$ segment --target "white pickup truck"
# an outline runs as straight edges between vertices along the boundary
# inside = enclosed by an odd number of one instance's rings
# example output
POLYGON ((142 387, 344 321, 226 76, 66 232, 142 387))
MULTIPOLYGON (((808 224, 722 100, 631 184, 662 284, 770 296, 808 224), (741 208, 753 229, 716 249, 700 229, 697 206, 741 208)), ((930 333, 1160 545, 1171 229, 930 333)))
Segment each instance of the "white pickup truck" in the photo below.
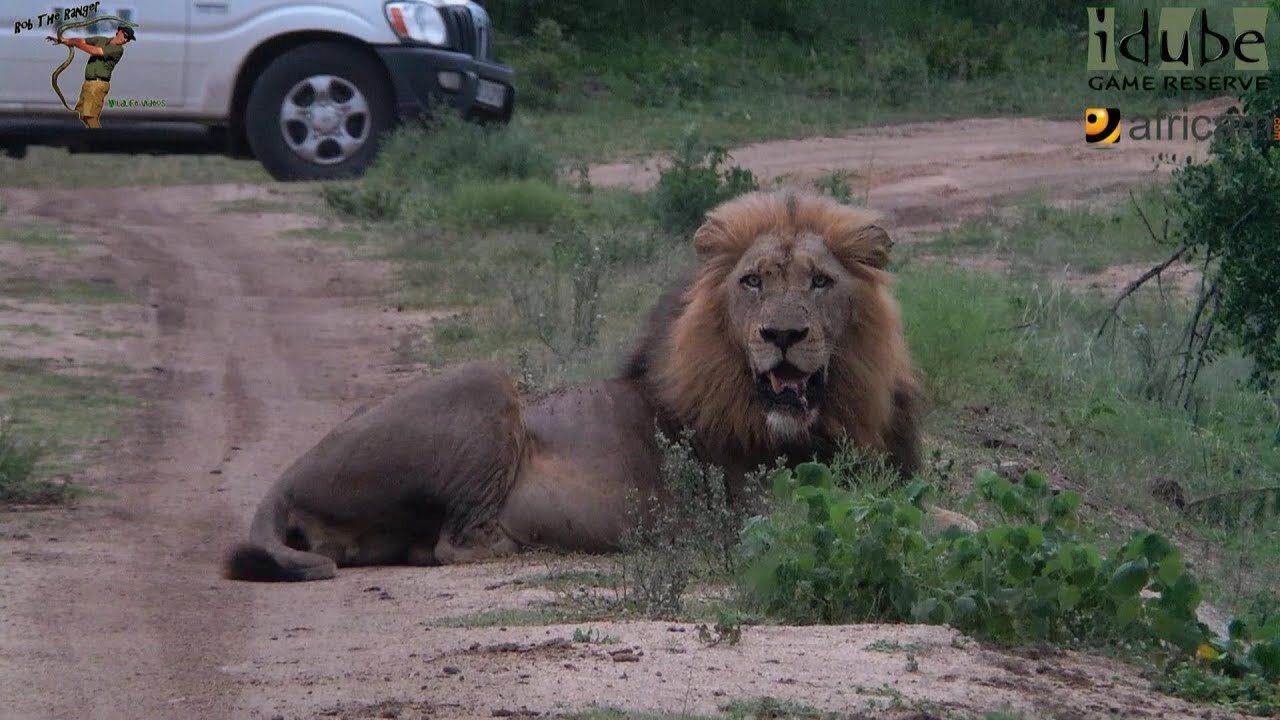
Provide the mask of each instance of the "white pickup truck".
POLYGON ((193 128, 220 153, 256 157, 274 177, 284 180, 325 179, 360 174, 375 156, 381 134, 405 116, 425 114, 437 104, 447 103, 472 120, 506 122, 511 116, 515 96, 512 68, 494 61, 490 18, 481 5, 467 0, 108 0, 64 8, 23 0, 0 0, 0 148, 12 157, 24 157, 27 145, 63 145, 72 150, 166 149, 189 141, 193 128), (77 112, 66 109, 51 85, 52 74, 72 48, 76 56, 57 81, 69 107, 78 102, 91 54, 78 45, 53 45, 46 39, 64 25, 97 19, 93 25, 65 30, 63 38, 113 37, 122 19, 137 27, 111 72, 99 128, 88 128, 77 112))

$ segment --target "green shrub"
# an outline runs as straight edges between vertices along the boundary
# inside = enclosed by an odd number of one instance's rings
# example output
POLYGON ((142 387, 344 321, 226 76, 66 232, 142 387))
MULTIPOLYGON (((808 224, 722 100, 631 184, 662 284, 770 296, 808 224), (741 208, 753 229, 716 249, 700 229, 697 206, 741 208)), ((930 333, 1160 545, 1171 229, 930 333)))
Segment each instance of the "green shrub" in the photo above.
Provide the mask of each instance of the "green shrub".
POLYGON ((515 66, 520 79, 520 101, 522 105, 535 109, 552 109, 564 107, 574 94, 573 90, 577 87, 579 50, 567 40, 559 23, 549 18, 542 18, 534 27, 531 40, 526 51, 519 55, 515 66))
POLYGON ((1215 637, 1196 617, 1201 591, 1181 552, 1160 535, 1144 530, 1135 532, 1120 547, 1107 551, 1082 538, 1076 514, 1082 499, 1076 492, 1051 490, 1044 476, 1031 471, 1016 483, 988 470, 977 474, 974 492, 1001 520, 972 534, 953 528, 934 536, 922 531, 922 502, 929 489, 920 481, 888 494, 855 493, 840 486, 856 485, 821 464, 811 463, 775 473, 771 483, 776 504, 770 514, 749 519, 742 534, 742 576, 749 608, 789 623, 912 622, 950 625, 983 639, 1018 643, 1047 641, 1075 646, 1109 645, 1149 653, 1147 657, 1169 661, 1157 687, 1192 700, 1215 702, 1263 714, 1272 713, 1280 702, 1280 618, 1273 596, 1248 615, 1231 621, 1227 638, 1215 637))
POLYGON ((1196 366, 1217 358, 1229 347, 1228 339, 1246 353, 1254 362, 1253 382, 1265 387, 1280 369, 1280 288, 1273 280, 1280 271, 1280 245, 1275 242, 1275 228, 1280 225, 1280 146, 1260 147, 1249 137, 1227 135, 1215 139, 1210 163, 1186 166, 1176 173, 1174 183, 1178 213, 1182 220, 1181 237, 1190 249, 1187 255, 1207 269, 1208 279, 1187 328, 1190 341, 1184 350, 1196 359, 1196 366), (1214 334, 1214 326, 1219 326, 1226 332, 1214 334))
POLYGON ((355 183, 333 183, 322 186, 322 196, 329 206, 343 216, 358 220, 375 221, 393 219, 399 216, 405 193, 404 186, 391 185, 382 178, 374 178, 355 183))
POLYGON ((878 92, 877 99, 888 106, 902 106, 926 87, 928 80, 928 66, 916 45, 903 41, 889 38, 872 51, 867 60, 867 71, 876 83, 878 92))
POLYGON ((14 433, 6 417, 0 416, 0 503, 36 503, 53 502, 63 499, 66 494, 63 488, 35 479, 33 474, 43 453, 41 446, 23 440, 14 433))
POLYGON ((561 364, 568 363, 576 356, 595 345, 603 318, 599 311, 600 284, 609 266, 601 245, 580 231, 573 231, 557 236, 553 242, 550 268, 523 268, 508 278, 512 310, 561 364))
POLYGON ((730 577, 737 569, 739 530, 759 499, 750 490, 750 480, 742 497, 730 498, 723 471, 718 467, 699 461, 692 450, 692 434, 669 440, 659 431, 656 438, 662 457, 661 475, 662 490, 649 498, 633 497, 633 526, 623 537, 624 554, 620 557, 623 598, 647 614, 669 616, 681 612, 685 592, 694 579, 730 577))
POLYGON ((692 48, 658 55, 652 63, 632 70, 628 75, 635 84, 635 103, 643 107, 683 106, 707 98, 715 82, 715 73, 704 53, 692 48))
POLYGON ((485 127, 466 122, 452 112, 443 111, 432 122, 408 124, 396 129, 386 140, 372 166, 359 181, 327 185, 324 194, 326 201, 339 213, 367 220, 394 220, 399 218, 408 204, 419 205, 425 199, 429 201, 464 181, 536 179, 554 185, 558 175, 558 162, 526 127, 516 124, 498 127, 485 127))
POLYGON ((850 181, 856 174, 846 170, 835 170, 820 176, 814 183, 815 187, 822 193, 828 195, 837 201, 844 204, 853 204, 854 200, 853 187, 850 181))
POLYGON ((727 200, 758 188, 758 182, 751 172, 736 165, 722 169, 729 156, 722 147, 704 145, 696 130, 691 127, 684 134, 669 167, 663 170, 653 192, 656 214, 660 226, 671 233, 686 236, 700 226, 707 211, 727 200))
POLYGON ((1075 513, 1082 499, 1074 492, 1051 493, 1044 476, 1030 472, 1017 485, 991 471, 978 474, 976 493, 999 513, 1004 522, 969 535, 953 528, 935 539, 923 533, 921 504, 928 488, 919 482, 888 496, 860 495, 838 488, 829 467, 813 463, 775 474, 772 484, 778 508, 771 516, 754 518, 744 532, 745 577, 754 599, 765 612, 785 621, 805 623, 902 622, 947 623, 977 636, 993 640, 1086 643, 1121 640, 1166 645, 1190 656, 1208 639, 1194 612, 1201 598, 1197 580, 1186 571, 1181 553, 1154 532, 1137 533, 1121 548, 1106 555, 1078 536, 1075 513))
POLYGON ((453 227, 486 230, 501 227, 525 227, 538 230, 544 230, 571 222, 576 206, 574 198, 566 191, 539 179, 526 178, 515 180, 463 180, 443 195, 421 200, 424 206, 445 224, 453 227))
POLYGON ((1004 52, 1011 35, 1010 28, 1003 24, 994 29, 989 27, 979 28, 968 17, 957 20, 939 23, 930 27, 929 32, 921 35, 920 40, 924 48, 925 63, 931 75, 944 79, 966 80, 992 76, 1007 71, 1004 52))

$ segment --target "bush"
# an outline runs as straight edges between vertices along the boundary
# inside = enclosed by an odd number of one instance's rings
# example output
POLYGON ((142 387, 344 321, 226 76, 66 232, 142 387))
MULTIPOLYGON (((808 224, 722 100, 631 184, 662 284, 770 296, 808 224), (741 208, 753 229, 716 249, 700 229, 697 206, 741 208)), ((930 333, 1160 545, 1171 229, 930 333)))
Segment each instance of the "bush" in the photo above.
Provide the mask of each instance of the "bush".
POLYGON ((555 109, 566 105, 576 84, 571 84, 578 76, 579 53, 577 48, 566 39, 559 23, 549 17, 538 21, 533 30, 531 42, 516 64, 520 82, 520 101, 522 105, 535 109, 555 109))
POLYGON ((656 214, 660 227, 674 234, 685 236, 697 229, 703 221, 707 211, 727 200, 758 188, 758 181, 750 171, 735 165, 725 169, 721 169, 729 156, 722 147, 704 145, 695 129, 691 128, 685 132, 669 167, 663 170, 653 192, 656 214))
POLYGON ((571 221, 576 207, 574 199, 568 192, 539 179, 526 178, 517 180, 464 180, 442 195, 421 201, 428 214, 451 226, 484 230, 507 226, 522 227, 545 230, 571 221))
POLYGON ((691 432, 673 441, 659 432, 656 438, 662 457, 661 477, 663 486, 660 494, 646 499, 633 497, 633 527, 623 538, 624 555, 620 559, 623 597, 646 613, 668 617, 681 611, 685 592, 694 578, 721 578, 730 576, 737 570, 739 530, 759 498, 748 490, 752 484, 749 479, 744 497, 730 498, 723 471, 718 467, 698 461, 693 451, 691 432))
POLYGON ((8 418, 0 415, 0 503, 42 503, 59 501, 67 495, 65 489, 33 478, 33 474, 43 453, 42 446, 21 440, 12 430, 8 418))
POLYGON ((636 104, 645 107, 681 106, 707 98, 715 83, 713 70, 704 55, 695 49, 686 49, 679 51, 660 54, 651 64, 632 70, 628 77, 636 84, 635 93, 636 104))
POLYGON ((921 481, 890 494, 858 494, 842 488, 853 484, 822 464, 810 463, 775 473, 772 479, 775 510, 747 521, 741 546, 745 595, 752 609, 789 623, 910 622, 950 625, 984 639, 1020 643, 1048 641, 1076 646, 1106 645, 1149 651, 1149 657, 1168 659, 1167 675, 1157 683, 1162 689, 1194 700, 1219 702, 1269 715, 1280 701, 1280 615, 1274 597, 1229 624, 1229 638, 1217 638, 1196 618, 1201 589, 1179 550, 1155 532, 1137 531, 1121 546, 1107 553, 1081 537, 1076 516, 1082 497, 1071 491, 1053 492, 1043 476, 1032 471, 1016 483, 988 470, 977 474, 976 496, 997 513, 1001 521, 971 534, 953 528, 933 537, 922 532, 922 502, 929 490, 921 481))
POLYGON ((597 342, 603 316, 599 313, 600 283, 609 265, 600 244, 589 239, 580 230, 556 237, 552 247, 552 261, 549 271, 531 273, 525 270, 508 279, 513 311, 557 359, 561 364, 565 364, 597 342))
POLYGON ((416 203, 437 197, 464 181, 537 179, 553 185, 558 177, 558 162, 527 129, 519 125, 485 127, 464 121, 454 113, 446 111, 429 123, 406 124, 392 132, 364 177, 354 183, 338 183, 325 186, 324 199, 339 213, 366 220, 398 220, 409 201, 416 203))
MULTIPOLYGON (((843 204, 854 204, 854 192, 851 180, 856 174, 846 170, 835 170, 824 174, 814 181, 814 186, 822 193, 843 204)), ((865 204, 865 195, 859 199, 861 204, 865 204)))
POLYGON ((927 33, 921 35, 920 41, 924 48, 925 62, 930 74, 943 79, 966 80, 992 76, 1007 71, 1004 52, 1012 34, 1009 27, 1003 24, 995 28, 977 28, 972 20, 966 18, 932 25, 927 33))
POLYGON ((877 85, 879 101, 890 106, 902 106, 926 87, 928 79, 928 65, 916 46, 907 42, 889 39, 875 49, 867 59, 867 70, 877 85))
POLYGON ((775 474, 772 485, 779 508, 771 516, 753 518, 744 533, 745 578, 756 602, 767 613, 790 623, 915 622, 951 625, 982 638, 1007 641, 1046 641, 1078 643, 1124 640, 1167 645, 1193 655, 1208 637, 1194 615, 1201 597, 1197 581, 1185 569, 1181 553, 1154 532, 1136 533, 1125 546, 1106 556, 1076 534, 1079 495, 1072 492, 1051 493, 1044 476, 1029 472, 1018 485, 992 472, 979 473, 976 493, 999 512, 1004 522, 969 535, 953 528, 934 539, 923 533, 921 504, 928 490, 920 481, 890 496, 859 495, 840 489, 828 467, 812 463, 775 474))

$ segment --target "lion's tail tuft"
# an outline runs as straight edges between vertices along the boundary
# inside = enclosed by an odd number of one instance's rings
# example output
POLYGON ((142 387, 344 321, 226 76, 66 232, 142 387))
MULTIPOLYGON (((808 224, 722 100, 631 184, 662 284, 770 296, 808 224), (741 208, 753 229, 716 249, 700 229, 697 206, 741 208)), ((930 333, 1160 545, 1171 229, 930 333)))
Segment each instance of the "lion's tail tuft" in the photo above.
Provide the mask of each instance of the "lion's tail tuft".
POLYGON ((265 547, 249 544, 244 544, 237 547, 227 556, 223 573, 227 579, 257 582, 290 582, 320 580, 333 578, 336 573, 336 564, 329 558, 318 554, 306 553, 286 548, 284 553, 274 553, 265 547))

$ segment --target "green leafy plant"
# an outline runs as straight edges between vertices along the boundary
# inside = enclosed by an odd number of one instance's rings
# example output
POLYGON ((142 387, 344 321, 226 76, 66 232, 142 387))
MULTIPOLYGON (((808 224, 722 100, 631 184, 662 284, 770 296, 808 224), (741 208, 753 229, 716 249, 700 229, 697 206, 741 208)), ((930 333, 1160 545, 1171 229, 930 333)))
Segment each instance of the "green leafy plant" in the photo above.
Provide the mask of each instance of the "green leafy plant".
POLYGON ((674 615, 682 610, 684 593, 696 578, 730 578, 738 566, 739 530, 759 499, 750 491, 751 479, 747 481, 737 497, 730 497, 724 473, 719 467, 700 461, 693 452, 693 435, 687 432, 674 440, 658 431, 655 438, 662 456, 660 493, 647 498, 632 497, 632 527, 623 537, 624 554, 620 558, 621 596, 644 613, 662 616, 674 615))
POLYGON ((572 638, 573 643, 596 644, 616 644, 620 642, 620 638, 616 636, 603 633, 595 628, 575 628, 572 638))
POLYGON ((556 236, 553 246, 550 270, 530 276, 528 269, 523 269, 509 281, 513 311, 534 331, 537 338, 564 364, 576 354, 595 345, 603 317, 599 311, 600 283, 609 266, 601 246, 579 231, 556 236))
POLYGON ((844 204, 852 204, 854 200, 853 187, 850 181, 857 174, 844 170, 834 170, 821 176, 814 181, 815 187, 821 192, 844 204))
POLYGON ((552 109, 564 106, 570 98, 570 82, 575 76, 575 66, 579 58, 579 52, 576 46, 566 38, 562 26, 552 18, 542 18, 534 27, 527 52, 521 55, 517 68, 522 78, 521 85, 520 102, 532 108, 541 109, 552 109))
POLYGON ((709 646, 714 646, 722 644, 736 645, 741 641, 743 624, 741 617, 735 613, 723 610, 718 613, 716 622, 710 626, 705 623, 701 623, 696 626, 697 636, 700 642, 709 646))
POLYGON ((0 415, 0 503, 40 503, 55 502, 65 499, 67 492, 65 488, 37 479, 34 475, 37 466, 44 453, 44 448, 40 445, 23 440, 13 430, 8 418, 0 415))
POLYGON ((663 170, 654 191, 655 207, 659 223, 666 231, 683 236, 689 234, 701 224, 707 211, 722 202, 747 192, 758 189, 758 181, 750 171, 738 166, 723 167, 729 156, 723 147, 704 145, 696 129, 691 127, 684 134, 669 167, 663 170))
POLYGON ((774 475, 773 490, 782 506, 776 516, 752 518, 744 542, 748 583, 768 612, 794 622, 860 622, 870 621, 948 623, 983 638, 1011 641, 1095 642, 1120 639, 1166 642, 1192 654, 1206 636, 1193 614, 1200 599, 1198 584, 1185 569, 1181 554, 1160 536, 1150 532, 1139 533, 1109 557, 1077 536, 1075 514, 1081 498, 1073 492, 1052 493, 1044 476, 1031 472, 1016 484, 990 471, 978 474, 976 494, 999 512, 1006 522, 968 534, 952 529, 933 539, 923 533, 921 504, 929 489, 919 481, 889 496, 862 496, 840 489, 826 465, 806 464, 774 475))
POLYGON ((775 473, 770 484, 777 504, 772 514, 750 518, 743 535, 744 581, 748 602, 774 618, 799 623, 906 622, 951 625, 980 638, 1008 642, 1051 642, 1073 646, 1117 645, 1169 659, 1170 674, 1161 683, 1190 698, 1244 703, 1255 709, 1275 701, 1280 675, 1280 613, 1268 608, 1231 623, 1229 638, 1215 638, 1196 616, 1202 593, 1181 552, 1161 535, 1142 529, 1114 550, 1104 551, 1082 537, 1076 515, 1082 500, 1074 491, 1053 491, 1043 475, 1031 471, 1015 482, 988 470, 977 474, 974 495, 997 513, 1001 521, 970 534, 954 528, 932 537, 922 530, 923 504, 929 489, 922 481, 883 495, 851 492, 827 465, 810 463, 775 473))
POLYGON ((362 178, 353 182, 332 183, 324 186, 323 195, 327 203, 341 215, 363 220, 433 220, 439 213, 432 200, 446 197, 446 192, 464 181, 505 181, 538 180, 554 186, 558 179, 558 161, 528 129, 521 126, 482 127, 465 121, 452 112, 441 109, 428 123, 408 123, 391 132, 384 141, 377 158, 362 178))

